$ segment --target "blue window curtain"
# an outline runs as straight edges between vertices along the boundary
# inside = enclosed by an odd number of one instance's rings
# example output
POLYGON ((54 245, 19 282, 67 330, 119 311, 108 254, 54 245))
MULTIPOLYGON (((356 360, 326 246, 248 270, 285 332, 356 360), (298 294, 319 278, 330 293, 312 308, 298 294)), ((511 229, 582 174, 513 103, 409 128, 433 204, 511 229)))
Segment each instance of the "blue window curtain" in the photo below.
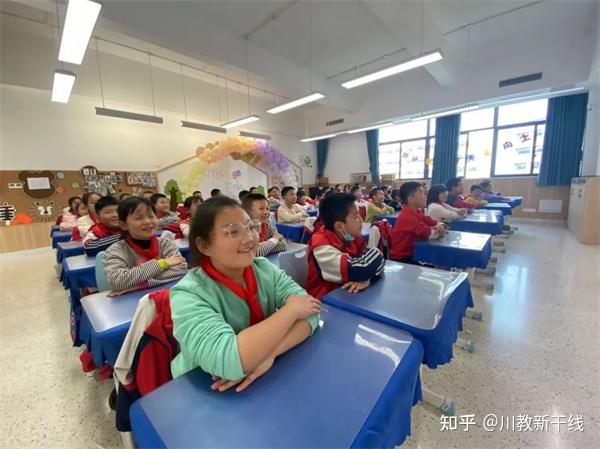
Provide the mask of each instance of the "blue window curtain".
POLYGON ((369 162, 369 169, 371 174, 372 184, 376 185, 380 185, 379 162, 379 129, 370 130, 365 133, 366 136, 367 150, 369 162))
POLYGON ((432 174, 432 185, 439 184, 445 184, 451 178, 456 177, 457 157, 460 129, 460 114, 450 115, 451 116, 440 117, 436 119, 436 124, 435 147, 432 174))
POLYGON ((551 98, 549 99, 542 158, 537 186, 571 185, 571 178, 578 176, 582 157, 582 148, 586 121, 588 98, 588 93, 551 98))
POLYGON ((329 139, 323 139, 325 140, 320 140, 316 142, 317 160, 317 178, 323 177, 327 159, 329 144, 329 139))

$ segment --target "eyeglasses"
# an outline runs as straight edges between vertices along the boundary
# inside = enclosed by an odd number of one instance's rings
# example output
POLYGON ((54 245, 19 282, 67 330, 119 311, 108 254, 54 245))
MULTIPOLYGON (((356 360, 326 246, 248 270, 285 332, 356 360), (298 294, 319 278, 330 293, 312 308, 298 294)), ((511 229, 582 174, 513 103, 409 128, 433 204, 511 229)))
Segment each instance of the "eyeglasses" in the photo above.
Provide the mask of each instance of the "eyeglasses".
POLYGON ((239 240, 249 234, 253 236, 258 236, 262 224, 260 220, 254 219, 248 222, 247 224, 243 224, 239 222, 235 222, 231 223, 223 228, 226 234, 233 240, 239 240))

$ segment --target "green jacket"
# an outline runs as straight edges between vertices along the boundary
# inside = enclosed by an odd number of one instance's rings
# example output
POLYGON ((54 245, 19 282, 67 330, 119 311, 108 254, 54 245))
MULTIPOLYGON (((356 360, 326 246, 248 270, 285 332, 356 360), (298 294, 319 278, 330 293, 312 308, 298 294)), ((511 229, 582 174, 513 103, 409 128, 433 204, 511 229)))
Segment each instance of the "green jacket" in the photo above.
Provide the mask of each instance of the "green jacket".
POLYGON ((384 204, 381 208, 373 203, 369 203, 367 207, 366 214, 365 222, 372 223, 375 217, 380 216, 393 214, 395 210, 391 207, 384 204))
MULTIPOLYGON (((181 351, 171 363, 172 377, 177 377, 198 366, 212 375, 230 380, 238 380, 244 377, 236 339, 237 334, 249 326, 249 309, 245 302, 222 284, 212 279, 200 268, 194 268, 171 289, 170 297, 174 335, 180 345, 181 351)), ((252 262, 259 288, 258 297, 266 319, 284 305, 290 295, 305 295, 306 291, 297 284, 283 271, 264 258, 258 257, 252 262)), ((307 320, 313 332, 318 323, 319 315, 314 315, 307 320)))

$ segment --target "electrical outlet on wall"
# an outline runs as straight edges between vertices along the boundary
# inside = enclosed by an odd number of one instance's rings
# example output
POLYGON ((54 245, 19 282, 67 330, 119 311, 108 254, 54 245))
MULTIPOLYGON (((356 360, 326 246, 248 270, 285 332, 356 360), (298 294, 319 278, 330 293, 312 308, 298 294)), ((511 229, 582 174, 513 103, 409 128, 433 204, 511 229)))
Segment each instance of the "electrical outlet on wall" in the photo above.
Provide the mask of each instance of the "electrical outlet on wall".
POLYGON ((21 183, 9 183, 8 185, 9 189, 21 189, 23 188, 23 184, 21 183))

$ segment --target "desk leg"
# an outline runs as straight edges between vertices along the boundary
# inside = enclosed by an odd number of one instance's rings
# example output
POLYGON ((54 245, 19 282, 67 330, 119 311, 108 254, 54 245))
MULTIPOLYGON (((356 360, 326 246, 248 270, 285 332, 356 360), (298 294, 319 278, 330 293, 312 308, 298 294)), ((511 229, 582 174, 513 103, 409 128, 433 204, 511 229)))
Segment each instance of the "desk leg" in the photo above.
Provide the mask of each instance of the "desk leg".
POLYGON ((475 343, 471 340, 466 340, 460 337, 456 341, 455 345, 467 352, 473 353, 475 350, 475 343))
MULTIPOLYGON (((456 416, 456 405, 454 401, 450 399, 444 397, 422 386, 422 396, 423 401, 441 410, 445 415, 452 416, 456 416)), ((423 385, 423 371, 421 365, 420 372, 422 385, 423 385)))
POLYGON ((482 281, 476 279, 476 272, 474 268, 470 268, 472 269, 467 270, 470 284, 474 287, 483 289, 489 292, 489 293, 493 293, 494 289, 494 285, 493 278, 491 282, 482 281))

